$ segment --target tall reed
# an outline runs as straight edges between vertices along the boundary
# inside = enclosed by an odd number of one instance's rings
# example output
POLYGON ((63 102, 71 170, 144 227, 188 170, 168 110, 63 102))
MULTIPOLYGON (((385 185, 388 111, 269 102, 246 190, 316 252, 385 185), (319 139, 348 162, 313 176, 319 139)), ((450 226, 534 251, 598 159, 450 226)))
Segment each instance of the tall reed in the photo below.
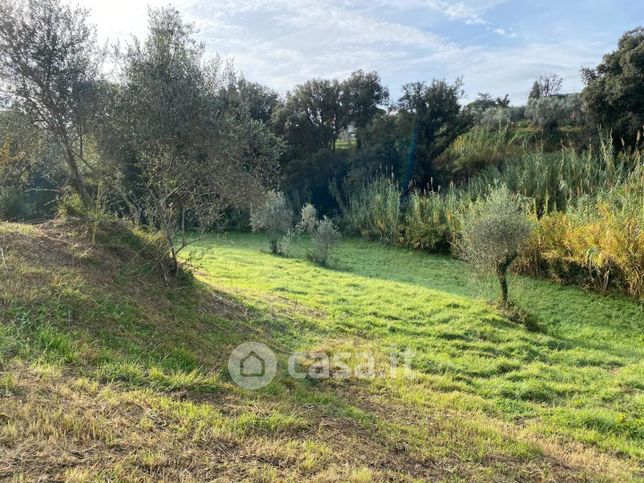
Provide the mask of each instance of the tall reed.
POLYGON ((390 178, 382 177, 369 183, 365 183, 354 193, 350 195, 346 204, 344 215, 345 224, 353 231, 368 239, 378 239, 391 244, 396 241, 400 216, 400 203, 401 191, 396 182, 390 178))
POLYGON ((547 153, 541 148, 532 152, 525 152, 521 157, 507 162, 500 167, 490 167, 470 179, 464 187, 473 196, 477 197, 487 192, 489 186, 499 182, 505 184, 513 191, 534 199, 541 214, 558 210, 565 210, 569 204, 584 195, 594 195, 620 185, 626 180, 631 172, 644 162, 644 153, 640 150, 626 150, 616 151, 609 137, 602 135, 599 139, 597 145, 579 154, 573 147, 565 146, 557 153, 547 153))
POLYGON ((420 249, 436 252, 449 253, 452 247, 455 235, 459 230, 459 214, 470 201, 468 194, 457 190, 449 190, 443 193, 439 191, 417 192, 412 193, 404 206, 401 219, 401 227, 399 237, 400 243, 411 248, 420 249))
POLYGON ((474 176, 478 171, 491 166, 498 167, 507 159, 520 156, 524 149, 523 144, 509 123, 501 124, 494 129, 482 126, 475 127, 458 137, 441 156, 438 163, 442 168, 458 178, 474 176))
POLYGON ((644 153, 640 150, 615 150, 608 137, 602 137, 594 148, 580 153, 569 147, 563 147, 559 153, 545 153, 543 149, 524 153, 521 157, 498 168, 489 168, 458 187, 452 186, 446 190, 415 192, 401 203, 401 190, 391 178, 381 178, 363 186, 349 198, 345 212, 345 222, 360 236, 433 252, 451 253, 458 236, 460 215, 473 201, 489 192, 491 188, 502 184, 527 199, 526 210, 534 219, 538 229, 514 268, 526 274, 548 277, 568 283, 605 290, 617 288, 637 297, 644 297, 644 153))

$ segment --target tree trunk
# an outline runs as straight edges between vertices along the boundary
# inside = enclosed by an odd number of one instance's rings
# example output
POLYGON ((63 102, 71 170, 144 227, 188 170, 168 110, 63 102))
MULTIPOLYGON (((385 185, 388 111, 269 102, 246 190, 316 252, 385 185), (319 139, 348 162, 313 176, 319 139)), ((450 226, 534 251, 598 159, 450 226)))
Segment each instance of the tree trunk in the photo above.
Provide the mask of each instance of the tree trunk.
POLYGON ((64 145, 66 161, 70 170, 70 176, 72 185, 74 189, 79 195, 84 205, 89 207, 91 204, 91 198, 82 180, 82 178, 71 143, 67 134, 64 130, 61 130, 60 137, 64 145))
POLYGON ((500 268, 500 265, 497 269, 497 276, 499 281, 501 293, 501 303, 503 307, 507 307, 508 297, 508 291, 507 276, 506 271, 500 268))
POLYGON ((504 260, 497 264, 496 270, 497 276, 499 282, 501 294, 501 303, 503 307, 507 307, 508 303, 508 291, 507 272, 510 266, 516 257, 516 254, 512 254, 507 256, 504 260))
POLYGON ((175 242, 173 236, 171 232, 166 225, 163 229, 168 246, 172 261, 172 266, 171 275, 174 277, 178 275, 179 271, 178 259, 177 254, 177 250, 175 246, 175 242))
POLYGON ((173 246, 172 252, 171 250, 172 256, 172 260, 173 264, 172 269, 172 275, 175 277, 179 274, 179 268, 177 254, 173 246))
MULTIPOLYGON (((78 166, 72 154, 68 153, 66 157, 67 157, 67 163, 70 169, 71 175, 71 182, 74 188, 81 198, 86 207, 91 204, 91 198, 82 180, 78 166)), ((70 148, 66 147, 66 151, 70 151, 70 148)))

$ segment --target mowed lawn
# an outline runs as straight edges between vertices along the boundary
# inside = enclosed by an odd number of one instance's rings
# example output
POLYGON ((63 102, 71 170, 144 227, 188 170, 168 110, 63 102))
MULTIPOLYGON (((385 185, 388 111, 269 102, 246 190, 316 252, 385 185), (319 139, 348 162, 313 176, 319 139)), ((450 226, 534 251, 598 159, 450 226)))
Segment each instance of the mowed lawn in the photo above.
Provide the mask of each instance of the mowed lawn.
POLYGON ((496 294, 493 282, 472 274, 465 263, 359 240, 342 240, 328 269, 308 263, 300 246, 287 258, 266 254, 264 237, 252 235, 209 236, 183 253, 198 280, 184 276, 168 288, 155 267, 157 259, 145 254, 146 234, 105 232, 94 246, 77 226, 57 222, 39 226, 0 224, 0 241, 5 250, 6 267, 0 276, 0 479, 19 481, 590 481, 636 481, 643 478, 643 306, 624 298, 602 296, 531 279, 512 279, 511 294, 523 309, 517 321, 510 321, 487 301, 496 294), (228 374, 228 359, 234 347, 249 340, 268 344, 278 355, 277 377, 263 389, 252 391, 239 388, 228 374), (330 375, 343 373, 334 357, 348 352, 348 368, 364 364, 364 352, 374 356, 376 377, 291 378, 286 361, 294 351, 312 355, 297 366, 300 373, 322 353, 331 357, 330 375), (400 361, 411 349, 411 370, 389 368, 390 354, 398 354, 400 361))
MULTIPOLYGON (((329 354, 350 351, 372 350, 385 360, 390 351, 412 350, 413 380, 405 376, 359 379, 359 387, 425 413, 456 411, 460 419, 481 416, 493 426, 509 424, 523 434, 532 434, 571 444, 577 443, 641 463, 644 456, 644 307, 625 298, 595 294, 538 280, 516 277, 511 281, 511 293, 528 322, 510 321, 488 302, 495 294, 495 283, 471 272, 467 265, 446 257, 432 256, 360 240, 344 240, 336 250, 330 268, 318 267, 305 260, 301 246, 288 258, 268 254, 262 236, 230 235, 223 237, 209 237, 192 248, 189 257, 198 269, 199 277, 217 289, 267 315, 256 322, 258 330, 273 348, 285 355, 293 351, 323 351, 329 354)), ((339 391, 353 382, 331 382, 339 391)))

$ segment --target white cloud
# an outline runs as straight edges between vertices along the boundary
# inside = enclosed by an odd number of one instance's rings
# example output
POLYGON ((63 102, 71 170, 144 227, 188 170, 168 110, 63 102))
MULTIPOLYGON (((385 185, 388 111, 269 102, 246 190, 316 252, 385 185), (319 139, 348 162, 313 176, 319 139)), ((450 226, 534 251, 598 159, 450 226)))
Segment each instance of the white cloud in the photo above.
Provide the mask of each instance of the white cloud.
POLYGON ((425 8, 440 12, 450 19, 463 21, 468 24, 481 24, 486 23, 484 16, 487 11, 496 6, 509 1, 507 0, 464 0, 460 1, 438 0, 401 0, 393 3, 400 9, 425 8))
MULTIPOLYGON (((311 77, 342 77, 359 68, 379 71, 394 95, 402 83, 417 80, 429 80, 434 77, 453 79, 462 75, 469 95, 473 97, 480 91, 489 91, 497 95, 509 93, 514 103, 525 99, 531 81, 540 71, 553 70, 573 82, 581 65, 596 63, 602 50, 581 41, 577 43, 543 43, 521 44, 513 28, 492 25, 486 17, 490 10, 508 0, 463 0, 452 2, 445 0, 406 0, 375 2, 368 0, 173 0, 174 4, 188 21, 194 22, 199 30, 198 37, 205 43, 209 57, 216 54, 235 59, 236 66, 250 79, 264 83, 283 92, 311 77), (466 45, 449 42, 422 25, 440 21, 470 24, 474 34, 466 45), (480 43, 495 34, 501 37, 492 47, 480 43)), ((97 24, 101 39, 126 40, 132 35, 145 36, 148 5, 154 7, 166 6, 168 0, 80 0, 80 4, 92 9, 92 21, 97 24)))
POLYGON ((472 48, 462 57, 454 57, 447 62, 446 70, 454 75, 463 75, 468 98, 473 100, 478 92, 490 92, 496 95, 509 94, 513 104, 525 103, 532 81, 540 74, 546 72, 555 72, 564 78, 564 91, 569 92, 578 91, 582 86, 580 75, 581 65, 596 63, 601 55, 595 47, 580 42, 568 44, 563 48, 559 45, 548 43, 535 43, 512 48, 492 50, 477 48, 472 48))

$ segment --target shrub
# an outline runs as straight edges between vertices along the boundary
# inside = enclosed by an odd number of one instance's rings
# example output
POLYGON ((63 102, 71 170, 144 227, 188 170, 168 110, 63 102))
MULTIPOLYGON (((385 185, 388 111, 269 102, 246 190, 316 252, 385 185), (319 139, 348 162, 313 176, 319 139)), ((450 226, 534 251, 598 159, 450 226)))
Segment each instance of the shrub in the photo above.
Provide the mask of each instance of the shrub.
POLYGON ((36 208, 32 202, 28 198, 23 191, 16 187, 8 186, 0 186, 0 219, 13 221, 14 220, 22 220, 30 218, 36 212, 36 208))
POLYGON ((309 235, 311 239, 311 246, 307 253, 307 257, 312 261, 321 265, 326 265, 332 248, 341 237, 339 230, 331 220, 325 216, 321 219, 317 219, 317 211, 312 204, 307 204, 302 208, 301 215, 301 219, 296 228, 297 233, 304 233, 309 235))
POLYGON ((526 110, 525 106, 511 106, 507 108, 509 112, 511 122, 516 123, 523 121, 525 118, 526 110))
POLYGON ((312 235, 316 227, 318 222, 317 215, 317 210, 312 204, 308 203, 303 206, 301 213, 301 219, 298 225, 298 230, 307 234, 312 235))
POLYGON ((87 209, 80 195, 74 193, 63 196, 58 205, 58 217, 65 219, 69 218, 76 219, 86 219, 89 214, 87 209))
POLYGON ((250 219, 252 230, 256 232, 261 231, 265 232, 267 236, 270 250, 274 254, 286 254, 288 250, 288 236, 293 224, 293 213, 285 196, 282 192, 269 191, 263 203, 259 207, 251 209, 251 217, 250 219))
POLYGON ((502 305, 507 307, 508 297, 507 271, 519 254, 520 250, 530 236, 532 229, 532 223, 524 212, 517 196, 512 194, 505 185, 492 190, 489 195, 472 204, 463 215, 459 241, 459 252, 463 258, 484 269, 494 271, 499 281, 502 305))
POLYGON ((334 224, 328 217, 324 216, 321 220, 319 220, 311 236, 312 247, 308 255, 312 261, 321 265, 327 265, 330 252, 333 246, 338 242, 341 237, 340 232, 334 224))

